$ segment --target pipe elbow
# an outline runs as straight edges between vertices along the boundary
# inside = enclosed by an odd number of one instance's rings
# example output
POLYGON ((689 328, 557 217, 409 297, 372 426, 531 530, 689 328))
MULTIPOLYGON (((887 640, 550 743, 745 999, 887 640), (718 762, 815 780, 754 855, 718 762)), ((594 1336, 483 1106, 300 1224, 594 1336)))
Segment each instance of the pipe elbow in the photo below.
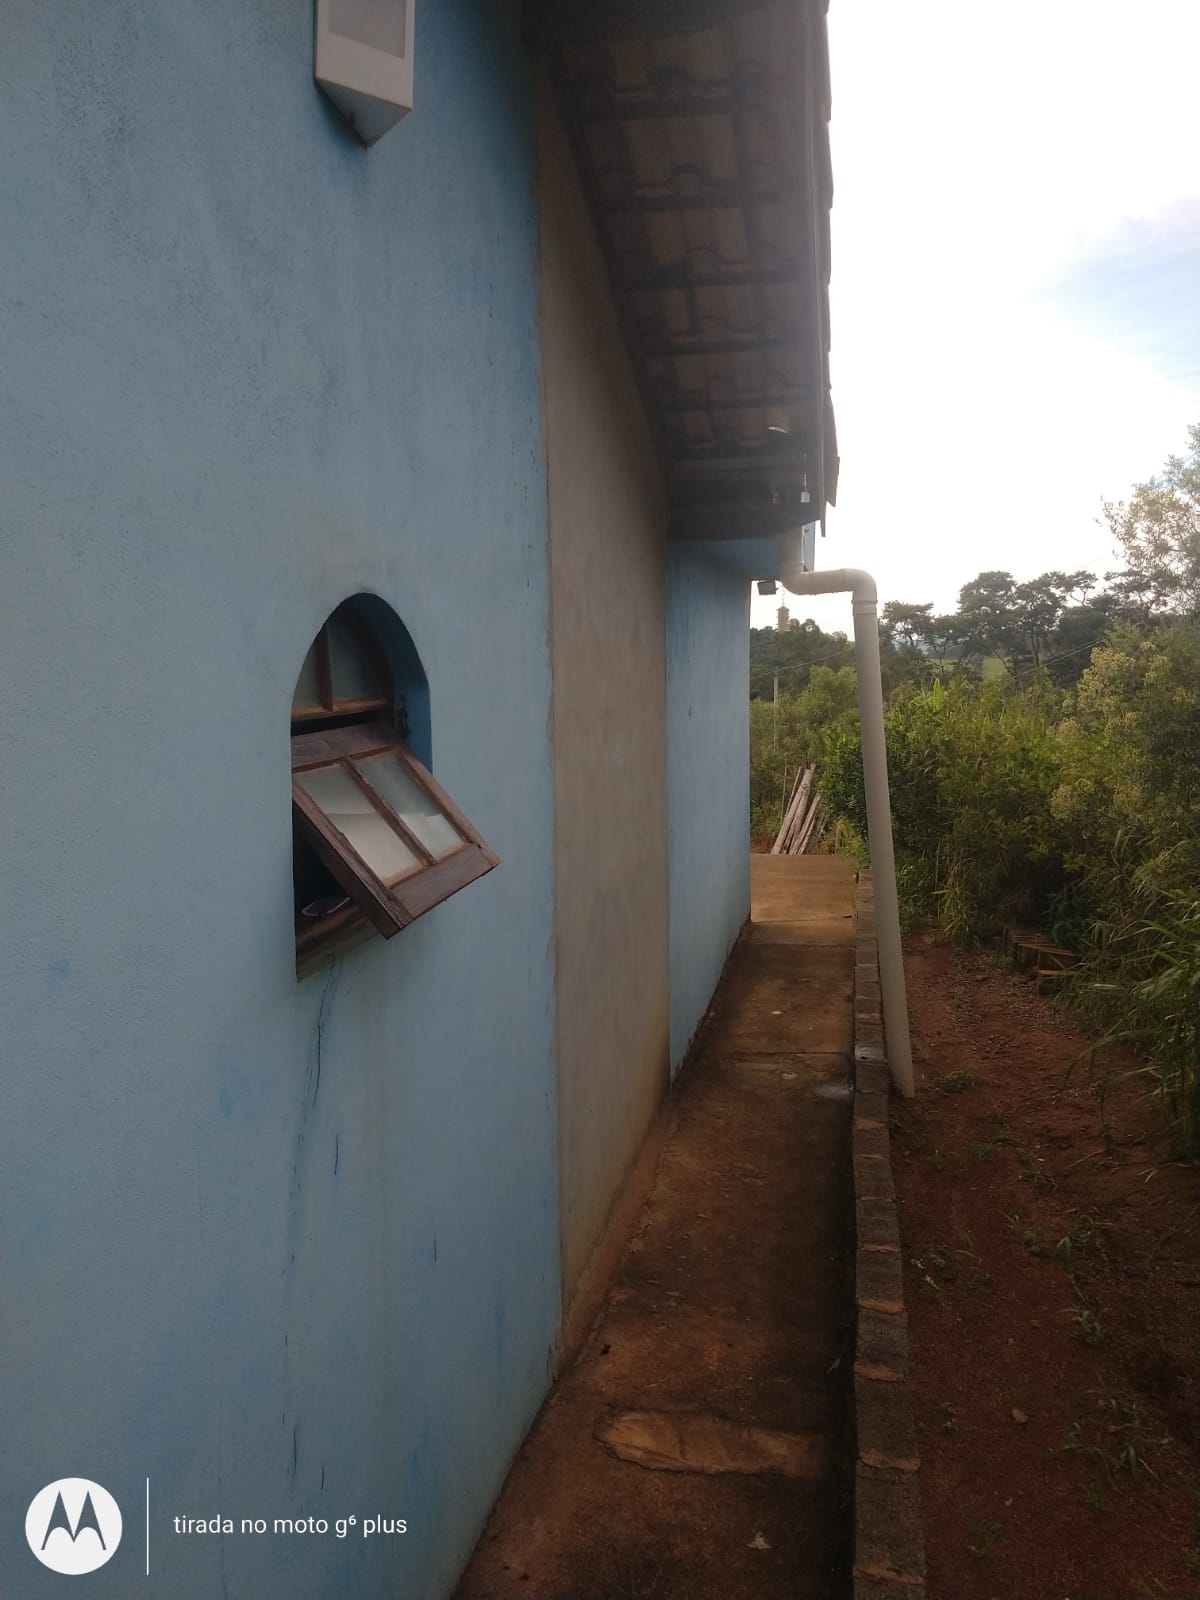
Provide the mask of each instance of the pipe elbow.
POLYGON ((847 577, 851 581, 849 585, 851 590, 853 603, 876 608, 878 603, 877 586, 873 575, 863 569, 844 569, 847 577))
POLYGON ((863 569, 845 568, 816 572, 804 571, 797 551, 783 563, 779 577, 781 583, 795 596, 836 593, 850 593, 855 607, 876 608, 878 600, 877 585, 872 575, 863 569))

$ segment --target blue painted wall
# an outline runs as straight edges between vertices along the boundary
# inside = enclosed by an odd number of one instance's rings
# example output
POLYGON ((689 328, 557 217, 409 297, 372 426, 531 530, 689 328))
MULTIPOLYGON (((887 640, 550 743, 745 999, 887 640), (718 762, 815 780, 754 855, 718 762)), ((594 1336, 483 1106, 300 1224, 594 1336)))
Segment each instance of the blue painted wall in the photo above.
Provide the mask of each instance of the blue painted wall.
POLYGON ((0 10, 0 471, 2 1012, 3 1415, 0 1592, 61 1600, 63 1580, 35 1565, 21 1534, 29 1497, 59 1475, 94 1476, 123 1504, 127 1535, 115 1559, 82 1583, 93 1600, 441 1596, 453 1580, 545 1385, 558 1317, 544 461, 539 433, 531 103, 514 6, 439 0, 417 10, 417 109, 368 154, 311 82, 312 6, 297 0, 228 4, 12 0, 0 10), (311 637, 332 606, 358 590, 381 595, 409 627, 429 678, 434 770, 502 857, 502 867, 387 944, 376 940, 298 986, 292 958, 288 711, 294 680, 311 637), (174 1536, 171 1517, 387 1516, 407 1518, 405 1538, 174 1536), (151 1478, 151 1580, 142 1577, 142 1496, 151 1478))
POLYGON ((745 576, 712 559, 702 547, 673 546, 668 553, 667 695, 670 925, 670 1051, 672 1072, 678 1068, 711 999, 726 958, 749 913, 749 761, 748 656, 749 590, 745 576))

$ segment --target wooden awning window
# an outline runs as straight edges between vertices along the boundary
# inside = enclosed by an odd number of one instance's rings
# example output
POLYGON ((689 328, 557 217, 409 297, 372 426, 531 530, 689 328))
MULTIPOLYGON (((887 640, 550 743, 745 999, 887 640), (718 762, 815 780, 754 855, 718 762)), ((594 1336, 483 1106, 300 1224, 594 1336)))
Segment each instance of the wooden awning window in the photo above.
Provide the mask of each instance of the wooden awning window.
POLYGON ((498 858, 394 730, 381 721, 299 734, 292 739, 293 805, 297 823, 333 878, 383 936, 390 937, 411 921, 499 864, 498 858))
POLYGON ((403 708, 397 705, 384 653, 353 612, 342 606, 323 626, 304 660, 293 700, 291 752, 298 957, 305 961, 371 926, 386 939, 497 865, 499 859, 405 742, 403 708), (314 872, 319 876, 328 892, 314 893, 314 872))

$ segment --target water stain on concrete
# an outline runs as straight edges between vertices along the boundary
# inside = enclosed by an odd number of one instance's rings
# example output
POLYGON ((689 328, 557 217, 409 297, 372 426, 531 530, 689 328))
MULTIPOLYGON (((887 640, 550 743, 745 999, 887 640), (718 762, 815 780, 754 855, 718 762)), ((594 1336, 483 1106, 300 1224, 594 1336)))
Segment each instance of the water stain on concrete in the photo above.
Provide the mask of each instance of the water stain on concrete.
POLYGON ((708 1473, 776 1473, 795 1478, 817 1478, 828 1466, 828 1442, 820 1435, 796 1434, 731 1422, 715 1416, 656 1412, 623 1412, 597 1425, 596 1436, 616 1457, 649 1469, 708 1473))

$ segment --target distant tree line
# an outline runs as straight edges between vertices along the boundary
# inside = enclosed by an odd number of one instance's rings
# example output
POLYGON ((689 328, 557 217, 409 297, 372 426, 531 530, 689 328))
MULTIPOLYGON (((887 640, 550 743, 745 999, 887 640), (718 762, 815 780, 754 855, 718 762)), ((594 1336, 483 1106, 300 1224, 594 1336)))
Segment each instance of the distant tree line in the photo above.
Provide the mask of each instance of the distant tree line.
POLYGON ((854 646, 844 632, 825 633, 814 621, 792 619, 782 631, 775 628, 750 629, 750 695, 752 700, 771 700, 774 696, 775 676, 779 679, 780 697, 799 695, 807 688, 814 666, 826 666, 835 672, 854 663, 854 646))
MULTIPOLYGON (((1104 518, 1126 560, 1123 568, 1105 573, 1103 585, 1092 571, 1049 571, 1022 583, 1005 570, 986 570, 961 588, 954 612, 936 613, 932 604, 892 600, 883 605, 880 622, 881 660, 887 692, 906 682, 931 683, 951 669, 986 677, 985 663, 995 662, 1003 675, 1018 679, 1044 671, 1053 685, 1066 689, 1076 684, 1090 663, 1092 653, 1119 623, 1145 629, 1164 617, 1196 615, 1200 609, 1200 426, 1189 430, 1189 454, 1169 457, 1162 474, 1135 488, 1128 502, 1104 502, 1104 518)), ((854 662, 853 644, 844 632, 824 633, 814 622, 792 619, 784 631, 767 628, 750 631, 750 698, 772 699, 777 675, 780 695, 801 694, 817 664, 837 670, 854 662)))

